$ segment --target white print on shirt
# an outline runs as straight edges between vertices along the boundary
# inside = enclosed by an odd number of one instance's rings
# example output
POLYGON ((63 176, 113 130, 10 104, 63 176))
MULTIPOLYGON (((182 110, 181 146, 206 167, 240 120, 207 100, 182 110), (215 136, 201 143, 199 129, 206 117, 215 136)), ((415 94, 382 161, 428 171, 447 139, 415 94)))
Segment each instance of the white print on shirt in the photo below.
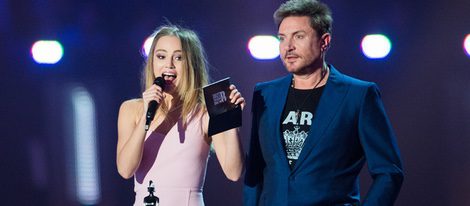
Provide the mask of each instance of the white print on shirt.
MULTIPOLYGON (((305 141, 308 135, 308 132, 302 131, 298 132, 300 128, 296 117, 296 113, 291 110, 283 122, 283 124, 289 124, 289 123, 294 125, 294 131, 286 130, 283 133, 283 135, 285 142, 287 157, 291 163, 291 160, 297 160, 303 147, 305 141)), ((307 111, 302 111, 300 117, 300 125, 306 125, 310 126, 312 124, 313 114, 307 111)))
MULTIPOLYGON (((312 124, 313 114, 310 112, 302 111, 300 116, 300 125, 306 125, 304 124, 310 125, 312 124)), ((282 124, 286 124, 291 123, 294 125, 299 125, 297 121, 296 114, 296 112, 291 110, 285 119, 282 124)))
POLYGON ((300 127, 295 125, 294 129, 296 130, 292 131, 286 130, 283 132, 284 140, 285 138, 286 148, 287 158, 289 159, 293 159, 297 160, 303 147, 303 145, 308 134, 304 131, 299 132, 298 130, 300 127))

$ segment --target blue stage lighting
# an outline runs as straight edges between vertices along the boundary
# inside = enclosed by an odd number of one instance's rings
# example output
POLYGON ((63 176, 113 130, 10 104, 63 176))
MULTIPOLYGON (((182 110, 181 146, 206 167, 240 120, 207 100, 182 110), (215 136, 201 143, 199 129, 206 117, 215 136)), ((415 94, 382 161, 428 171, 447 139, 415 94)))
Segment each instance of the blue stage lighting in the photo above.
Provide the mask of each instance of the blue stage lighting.
POLYGON ((75 180, 74 180, 77 199, 82 205, 97 205, 99 202, 101 197, 100 180, 100 176, 98 159, 99 155, 98 150, 98 138, 96 128, 96 114, 94 100, 88 91, 84 87, 78 86, 71 91, 71 98, 73 106, 73 128, 75 173, 75 180))

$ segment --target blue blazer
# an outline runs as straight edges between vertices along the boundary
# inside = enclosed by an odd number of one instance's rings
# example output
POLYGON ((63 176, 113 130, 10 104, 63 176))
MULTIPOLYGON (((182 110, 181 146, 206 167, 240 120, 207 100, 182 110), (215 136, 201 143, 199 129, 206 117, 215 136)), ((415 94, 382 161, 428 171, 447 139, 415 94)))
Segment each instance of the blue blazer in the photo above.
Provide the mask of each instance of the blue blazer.
POLYGON ((403 171, 398 148, 392 128, 384 109, 377 86, 373 83, 359 80, 342 74, 330 65, 330 74, 316 110, 309 134, 294 168, 290 169, 283 144, 280 127, 282 114, 291 82, 292 74, 269 82, 257 84, 253 95, 252 116, 252 127, 249 154, 247 158, 244 188, 244 206, 271 205, 307 206, 319 205, 323 206, 336 205, 360 205, 359 183, 358 174, 366 161, 373 182, 361 205, 385 206, 393 204, 399 192, 403 179, 403 171))

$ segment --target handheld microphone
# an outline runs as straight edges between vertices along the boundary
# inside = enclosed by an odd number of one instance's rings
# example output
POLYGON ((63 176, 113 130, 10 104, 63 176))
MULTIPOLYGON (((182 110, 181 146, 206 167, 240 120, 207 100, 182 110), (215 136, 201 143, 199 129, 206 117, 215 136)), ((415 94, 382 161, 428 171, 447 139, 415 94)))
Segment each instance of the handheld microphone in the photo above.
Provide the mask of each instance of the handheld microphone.
MULTIPOLYGON (((158 105, 157 101, 153 100, 149 102, 148 109, 146 114, 146 118, 145 131, 148 131, 150 124, 153 120, 157 109, 159 105, 158 105)), ((162 77, 158 77, 154 80, 154 84, 160 87, 161 87, 162 91, 165 89, 165 82, 163 78, 162 77)))

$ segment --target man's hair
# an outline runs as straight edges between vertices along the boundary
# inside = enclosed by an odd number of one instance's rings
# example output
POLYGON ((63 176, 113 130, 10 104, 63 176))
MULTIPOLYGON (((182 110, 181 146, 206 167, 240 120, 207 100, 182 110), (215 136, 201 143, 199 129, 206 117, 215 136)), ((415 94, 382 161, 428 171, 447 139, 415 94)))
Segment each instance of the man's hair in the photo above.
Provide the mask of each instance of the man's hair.
POLYGON ((292 16, 305 16, 310 17, 310 25, 318 34, 320 36, 326 33, 332 33, 332 25, 333 21, 331 11, 327 5, 318 1, 314 0, 289 0, 281 5, 275 12, 273 16, 276 24, 279 27, 284 18, 292 16))

